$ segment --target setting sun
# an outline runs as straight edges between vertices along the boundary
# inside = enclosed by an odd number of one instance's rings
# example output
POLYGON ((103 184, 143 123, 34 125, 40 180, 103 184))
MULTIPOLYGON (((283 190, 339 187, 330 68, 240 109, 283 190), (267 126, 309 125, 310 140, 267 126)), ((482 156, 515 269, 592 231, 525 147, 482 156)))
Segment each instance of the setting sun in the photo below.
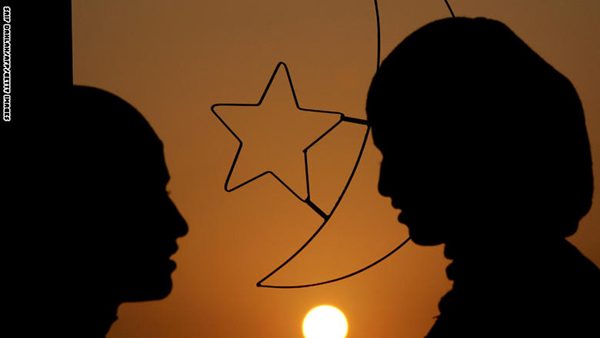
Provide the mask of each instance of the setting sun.
POLYGON ((333 306, 327 305, 321 305, 310 310, 305 317, 303 323, 303 333, 305 338, 346 338, 348 331, 348 323, 345 316, 341 310, 333 306))

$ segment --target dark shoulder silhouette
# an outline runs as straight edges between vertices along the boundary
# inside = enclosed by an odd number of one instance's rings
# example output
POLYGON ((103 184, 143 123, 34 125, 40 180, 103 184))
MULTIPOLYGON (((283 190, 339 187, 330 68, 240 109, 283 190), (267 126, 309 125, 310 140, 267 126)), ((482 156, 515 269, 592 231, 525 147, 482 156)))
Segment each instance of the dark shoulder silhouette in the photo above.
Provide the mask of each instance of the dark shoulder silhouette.
POLYGON ((440 301, 440 315, 428 337, 440 337, 545 336, 551 333, 566 337, 585 337, 600 336, 600 270, 564 238, 576 232, 580 220, 590 209, 593 190, 592 161, 582 105, 571 82, 541 58, 506 26, 498 21, 482 18, 453 18, 433 22, 421 28, 402 41, 386 59, 372 81, 367 100, 368 119, 372 125, 374 142, 383 155, 379 185, 380 194, 391 197, 393 206, 401 210, 399 220, 407 226, 413 242, 423 245, 445 244, 445 255, 453 261, 447 269, 448 278, 453 280, 453 289, 440 301))

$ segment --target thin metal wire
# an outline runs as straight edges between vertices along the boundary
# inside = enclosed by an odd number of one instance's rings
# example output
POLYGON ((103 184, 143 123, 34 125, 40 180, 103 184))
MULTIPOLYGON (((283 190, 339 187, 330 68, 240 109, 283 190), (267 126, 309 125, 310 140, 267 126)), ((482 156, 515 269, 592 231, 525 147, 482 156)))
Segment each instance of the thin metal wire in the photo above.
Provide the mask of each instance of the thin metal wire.
POLYGON ((321 140, 336 128, 340 124, 345 121, 353 123, 366 125, 368 121, 355 118, 347 117, 341 112, 303 108, 299 103, 288 66, 283 62, 279 62, 269 80, 258 102, 254 104, 224 103, 215 104, 211 106, 211 111, 237 140, 239 145, 230 168, 225 182, 224 187, 227 192, 232 192, 266 175, 271 175, 278 181, 292 194, 299 200, 304 203, 325 219, 329 219, 330 215, 328 215, 311 200, 310 195, 310 182, 308 174, 309 170, 308 163, 308 151, 321 140), (265 171, 237 185, 230 187, 230 181, 244 144, 242 140, 224 120, 220 116, 217 111, 219 107, 256 107, 261 105, 268 92, 271 87, 278 72, 282 68, 284 69, 292 92, 293 99, 298 110, 305 112, 312 113, 331 114, 339 116, 339 120, 306 147, 303 151, 306 177, 307 195, 305 198, 301 196, 295 191, 273 171, 265 171))
MULTIPOLYGON (((312 287, 328 284, 343 280, 349 278, 369 269, 386 259, 397 251, 409 242, 410 238, 405 239, 402 243, 381 258, 362 268, 340 277, 334 278, 324 281, 315 283, 292 285, 281 285, 265 284, 264 282, 283 268, 304 250, 317 236, 324 228, 339 205, 349 186, 355 174, 363 154, 370 131, 370 127, 367 121, 348 117, 342 118, 345 122, 365 124, 367 127, 358 156, 348 180, 335 204, 327 218, 324 218, 324 221, 307 241, 294 253, 274 270, 257 283, 257 287, 284 289, 294 289, 312 287)), ((378 70, 381 62, 381 39, 380 18, 378 6, 378 1, 374 0, 374 4, 376 20, 377 39, 376 70, 378 70)), ((309 148, 316 144, 319 140, 310 145, 309 148)))
MULTIPOLYGON (((410 241, 410 237, 407 238, 396 247, 381 258, 362 268, 343 276, 316 283, 293 285, 282 285, 264 284, 268 279, 282 269, 303 251, 318 235, 322 231, 341 202, 356 172, 364 151, 370 131, 370 127, 367 120, 346 116, 340 112, 302 108, 299 104, 288 67, 284 62, 279 62, 259 100, 256 104, 215 104, 211 106, 211 110, 218 119, 236 139, 239 145, 226 179, 224 187, 227 192, 232 192, 266 175, 270 174, 297 198, 308 206, 323 218, 323 222, 305 243, 281 264, 258 282, 256 287, 284 289, 294 289, 312 287, 337 282, 359 274, 377 265, 395 253, 410 241), (284 67, 296 106, 301 111, 317 113, 335 114, 341 117, 338 121, 303 150, 307 193, 307 197, 303 199, 275 173, 271 171, 266 171, 229 189, 229 182, 243 146, 243 141, 227 124, 218 114, 216 108, 223 106, 252 107, 260 106, 268 91, 280 67, 284 67), (310 199, 310 184, 308 151, 333 130, 343 122, 358 124, 367 126, 358 156, 348 179, 341 193, 328 215, 310 199)), ((376 70, 379 70, 381 62, 381 28, 378 1, 374 0, 374 8, 376 19, 377 37, 376 70)), ((448 1, 444 0, 452 17, 456 17, 448 1)))
MULTIPOLYGON (((294 253, 281 264, 257 283, 257 287, 276 288, 300 288, 330 283, 330 281, 309 285, 304 285, 286 286, 262 284, 290 262, 298 255, 312 242, 325 226, 339 205, 349 186, 356 172, 367 142, 370 129, 366 120, 347 116, 339 112, 302 108, 298 101, 288 66, 283 62, 279 62, 270 78, 264 91, 259 101, 255 104, 214 104, 211 108, 212 112, 227 129, 237 140, 239 145, 235 155, 224 185, 226 191, 231 192, 236 190, 258 179, 263 176, 270 174, 276 179, 290 192, 297 198, 308 206, 319 215, 323 218, 323 222, 308 240, 294 253), (219 115, 217 111, 219 107, 229 106, 242 107, 253 107, 260 106, 272 84, 276 75, 281 67, 285 70, 296 106, 301 111, 316 113, 335 114, 341 118, 338 121, 305 148, 303 150, 306 177, 307 193, 307 197, 303 198, 298 194, 274 172, 270 171, 266 171, 239 184, 233 187, 229 187, 229 183, 234 169, 240 154, 243 147, 243 141, 223 119, 219 115), (338 126, 343 122, 364 125, 367 127, 365 133, 357 159, 354 165, 347 182, 333 207, 329 213, 325 212, 310 199, 310 183, 308 155, 310 149, 314 146, 338 126)), ((351 276, 345 276, 337 280, 345 279, 351 276)))
POLYGON ((379 11, 378 0, 374 0, 374 6, 376 21, 377 43, 376 65, 376 69, 378 72, 381 62, 381 30, 380 15, 379 11))
POLYGON ((299 288, 303 288, 327 284, 344 279, 348 278, 358 273, 354 272, 347 275, 318 283, 294 285, 279 285, 265 284, 263 283, 284 267, 303 251, 317 236, 324 228, 333 214, 335 212, 347 190, 355 174, 366 145, 368 138, 370 128, 368 125, 358 156, 348 180, 334 206, 323 222, 313 234, 300 248, 281 264, 257 283, 257 287, 288 289, 299 288))
POLYGON ((451 6, 448 1, 449 0, 444 0, 445 3, 448 9, 449 10, 452 17, 455 18, 455 15, 451 6))
POLYGON ((312 287, 319 286, 336 282, 352 277, 361 273, 371 268, 380 263, 395 253, 411 240, 409 236, 404 241, 391 251, 379 259, 364 267, 353 272, 340 277, 331 279, 326 281, 309 284, 295 285, 258 285, 256 286, 268 288, 287 289, 294 289, 312 287))

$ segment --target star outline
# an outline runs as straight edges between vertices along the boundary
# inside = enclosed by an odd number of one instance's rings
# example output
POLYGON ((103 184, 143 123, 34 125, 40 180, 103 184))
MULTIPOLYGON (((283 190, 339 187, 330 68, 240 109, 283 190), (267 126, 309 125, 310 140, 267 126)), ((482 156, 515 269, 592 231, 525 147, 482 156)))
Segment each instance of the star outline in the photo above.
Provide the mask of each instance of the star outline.
POLYGON ((299 200, 308 206, 325 220, 329 219, 332 213, 328 214, 316 205, 311 199, 308 151, 331 132, 344 121, 369 126, 366 120, 350 117, 341 112, 335 111, 306 108, 302 107, 299 102, 288 65, 284 61, 278 62, 265 87, 257 103, 216 103, 211 106, 211 111, 217 118, 236 139, 238 143, 238 146, 224 184, 225 191, 232 192, 241 188, 267 175, 271 175, 293 195, 299 200), (261 106, 278 73, 283 67, 293 98, 295 107, 302 112, 327 114, 338 115, 340 119, 302 150, 304 159, 304 165, 307 197, 303 198, 272 170, 267 170, 244 181, 230 188, 230 181, 244 145, 243 141, 239 136, 225 121, 217 112, 217 107, 257 107, 261 106))

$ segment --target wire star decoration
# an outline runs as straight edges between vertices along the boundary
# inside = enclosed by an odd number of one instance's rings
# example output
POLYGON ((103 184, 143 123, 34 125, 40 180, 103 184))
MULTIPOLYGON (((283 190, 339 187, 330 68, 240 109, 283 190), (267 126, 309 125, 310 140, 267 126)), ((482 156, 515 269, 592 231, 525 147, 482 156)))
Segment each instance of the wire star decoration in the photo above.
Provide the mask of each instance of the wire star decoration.
POLYGON ((218 119, 235 138, 238 142, 238 146, 224 185, 226 191, 231 192, 253 182, 266 175, 272 176, 299 200, 308 206, 323 219, 322 223, 308 240, 293 254, 275 269, 257 283, 258 287, 277 288, 302 288, 330 283, 353 276, 379 263, 396 251, 408 241, 403 242, 400 246, 379 260, 368 266, 345 276, 318 283, 295 285, 275 285, 265 284, 265 281, 284 267, 306 248, 317 236, 325 226, 339 205, 353 178, 363 153, 369 133, 370 128, 366 120, 347 116, 341 112, 304 108, 299 103, 288 66, 283 62, 278 62, 262 94, 257 103, 220 103, 212 105, 211 110, 218 119), (227 108, 238 110, 249 110, 259 108, 263 105, 268 103, 267 97, 277 75, 284 72, 292 97, 294 114, 318 114, 331 120, 329 127, 319 133, 302 148, 302 152, 305 180, 305 194, 299 193, 284 180, 278 173, 271 169, 267 169, 235 185, 230 184, 233 177, 245 144, 240 136, 218 111, 227 108), (365 126, 365 132, 363 141, 353 168, 347 181, 332 209, 327 213, 311 200, 311 196, 309 168, 309 150, 322 140, 332 131, 343 122, 351 123, 365 126))
MULTIPOLYGON (((300 105, 288 66, 283 62, 278 62, 262 94, 257 103, 226 103, 214 104, 210 109, 219 120, 236 139, 239 144, 225 182, 225 190, 229 192, 234 191, 267 175, 272 176, 299 200, 303 202, 324 219, 331 217, 311 200, 311 192, 309 158, 309 151, 339 125, 344 122, 368 125, 366 120, 349 117, 340 112, 324 110, 305 108, 300 105), (294 187, 283 179, 283 175, 279 174, 276 169, 267 168, 255 175, 235 185, 231 184, 232 178, 235 174, 243 149, 247 146, 239 135, 230 124, 220 111, 226 108, 233 109, 235 113, 248 113, 261 114, 256 109, 269 104, 269 93, 276 79, 285 75, 293 103, 294 118, 314 119, 319 118, 331 123, 323 130, 314 129, 310 134, 317 135, 310 140, 310 135, 305 135, 306 145, 301 149, 302 157, 301 161, 304 168, 305 187, 294 187)), ((240 123, 237 128, 243 128, 240 123)), ((293 115, 285 114, 289 117, 293 115)))
MULTIPOLYGON (((211 110, 218 119, 236 139, 239 144, 225 182, 225 190, 230 193, 266 175, 271 175, 298 199, 307 205, 323 219, 322 223, 308 240, 286 260, 257 283, 258 287, 286 289, 304 288, 328 284, 346 279, 361 273, 373 267, 388 258, 410 241, 410 237, 406 238, 396 247, 381 258, 362 268, 342 276, 324 281, 315 283, 291 285, 275 285, 265 283, 268 279, 282 269, 304 250, 317 236, 324 228, 339 205, 355 174, 365 148, 370 130, 370 126, 366 120, 347 116, 340 112, 303 108, 298 101, 288 66, 283 62, 279 62, 269 80, 267 85, 257 103, 223 103, 211 105, 211 110), (264 103, 271 86, 282 68, 285 72, 295 107, 296 113, 314 113, 334 118, 328 128, 318 133, 316 137, 308 142, 302 149, 305 180, 305 188, 304 193, 298 193, 299 187, 293 188, 272 169, 267 169, 230 188, 230 183, 244 145, 242 138, 238 135, 218 112, 219 108, 230 107, 228 108, 243 109, 260 108, 264 103), (366 127, 362 144, 349 177, 332 209, 327 213, 314 203, 311 199, 308 152, 312 148, 343 122, 358 124, 366 127)), ((373 0, 377 27, 377 70, 379 70, 381 49, 381 36, 378 0, 373 0)), ((443 0, 452 17, 456 17, 448 0, 443 0)))

